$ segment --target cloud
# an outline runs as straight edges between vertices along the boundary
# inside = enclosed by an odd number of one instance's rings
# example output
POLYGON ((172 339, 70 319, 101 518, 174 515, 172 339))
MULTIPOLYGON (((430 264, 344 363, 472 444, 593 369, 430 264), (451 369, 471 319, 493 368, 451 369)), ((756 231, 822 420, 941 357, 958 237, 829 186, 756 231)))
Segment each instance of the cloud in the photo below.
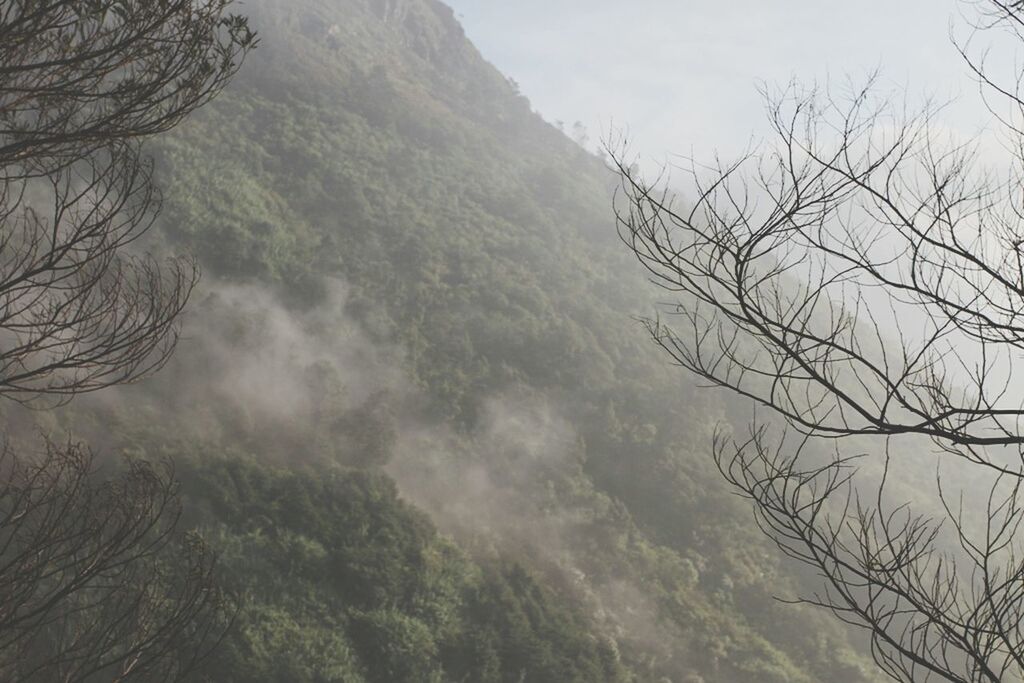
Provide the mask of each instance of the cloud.
POLYGON ((474 553, 514 556, 574 596, 604 633, 620 643, 640 644, 646 652, 662 660, 681 655, 682 636, 674 625, 660 620, 658 606, 629 570, 615 570, 607 559, 616 549, 606 541, 615 535, 616 524, 602 515, 601 495, 590 490, 582 473, 583 445, 574 427, 549 398, 524 389, 511 389, 486 399, 478 427, 466 436, 435 425, 401 429, 394 457, 386 469, 397 481, 401 495, 429 513, 436 525, 474 553))

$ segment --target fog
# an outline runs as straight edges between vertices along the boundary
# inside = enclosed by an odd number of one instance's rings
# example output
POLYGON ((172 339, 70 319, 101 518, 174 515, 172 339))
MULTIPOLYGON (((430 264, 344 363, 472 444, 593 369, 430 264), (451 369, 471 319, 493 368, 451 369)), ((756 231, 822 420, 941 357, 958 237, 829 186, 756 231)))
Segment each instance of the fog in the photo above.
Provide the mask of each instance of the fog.
MULTIPOLYGON (((111 422, 161 415, 165 425, 186 441, 214 443, 231 450, 242 446, 268 463, 293 467, 381 467, 394 479, 403 498, 425 512, 439 529, 477 558, 517 557, 572 596, 607 636, 624 646, 639 647, 665 661, 689 656, 672 641, 680 637, 677 626, 663 620, 651 595, 627 572, 593 565, 593 545, 609 535, 599 509, 613 510, 614 503, 583 482, 584 443, 556 400, 524 385, 513 385, 484 399, 473 427, 467 432, 428 410, 429 398, 403 371, 405 350, 376 340, 346 311, 348 286, 337 277, 323 281, 324 296, 313 306, 296 305, 266 285, 232 283, 206 278, 195 294, 174 357, 160 373, 136 385, 112 389, 78 402, 87 409, 56 427, 42 415, 30 416, 35 425, 26 436, 41 428, 54 439, 83 438, 106 460, 125 449, 125 435, 111 430, 111 422), (88 415, 98 410, 99 424, 88 415)), ((698 570, 686 560, 680 578, 691 587, 698 581, 698 570)))

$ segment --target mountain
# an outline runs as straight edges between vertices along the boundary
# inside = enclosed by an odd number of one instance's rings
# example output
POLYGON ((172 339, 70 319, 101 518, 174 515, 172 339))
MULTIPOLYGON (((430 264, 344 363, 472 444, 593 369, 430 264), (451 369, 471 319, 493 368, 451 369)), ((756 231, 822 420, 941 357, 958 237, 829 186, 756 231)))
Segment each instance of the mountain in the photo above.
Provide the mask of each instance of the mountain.
POLYGON ((654 294, 616 238, 612 205, 616 179, 604 163, 533 111, 527 98, 473 48, 448 7, 433 0, 253 0, 243 5, 261 34, 261 44, 228 90, 151 149, 165 196, 159 233, 150 248, 196 254, 204 271, 175 360, 156 378, 38 421, 72 430, 111 453, 173 458, 182 484, 187 518, 220 553, 223 578, 241 601, 236 626, 206 673, 209 680, 322 682, 529 681, 850 682, 876 680, 857 639, 821 613, 777 603, 815 578, 798 574, 759 534, 746 507, 722 486, 709 454, 712 431, 742 409, 695 387, 668 363, 632 319, 647 312, 654 294))

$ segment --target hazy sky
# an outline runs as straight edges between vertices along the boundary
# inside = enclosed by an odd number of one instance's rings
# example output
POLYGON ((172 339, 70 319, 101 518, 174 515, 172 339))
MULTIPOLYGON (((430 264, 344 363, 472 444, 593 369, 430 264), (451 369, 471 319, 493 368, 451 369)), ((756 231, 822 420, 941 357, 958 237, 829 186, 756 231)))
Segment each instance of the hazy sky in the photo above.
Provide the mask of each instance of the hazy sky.
POLYGON ((963 17, 971 8, 955 0, 730 0, 447 0, 484 56, 518 82, 537 110, 550 120, 584 121, 593 137, 613 124, 628 127, 637 151, 663 160, 666 152, 702 155, 715 148, 734 154, 762 131, 763 110, 757 83, 782 84, 794 77, 804 81, 850 76, 860 79, 874 68, 881 67, 884 87, 907 88, 913 101, 928 93, 945 97, 960 95, 963 102, 949 113, 949 124, 970 133, 988 118, 976 102, 976 91, 949 39, 951 22, 965 34, 963 17))

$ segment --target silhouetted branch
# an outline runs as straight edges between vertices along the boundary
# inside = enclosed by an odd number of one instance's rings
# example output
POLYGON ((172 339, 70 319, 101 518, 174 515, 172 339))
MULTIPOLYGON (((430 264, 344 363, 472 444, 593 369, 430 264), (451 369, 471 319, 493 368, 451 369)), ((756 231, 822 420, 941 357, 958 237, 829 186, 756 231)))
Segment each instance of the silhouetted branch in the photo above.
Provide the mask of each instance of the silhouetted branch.
MULTIPOLYGON (((1002 181, 980 169, 975 145, 946 137, 936 124, 937 106, 910 112, 874 95, 874 81, 838 96, 835 91, 790 87, 765 96, 775 144, 755 149, 738 160, 688 168, 690 191, 683 202, 660 181, 648 184, 618 150, 611 153, 623 182, 616 208, 621 236, 657 285, 675 297, 665 317, 645 321, 653 338, 675 362, 707 381, 769 407, 792 432, 773 444, 767 426, 755 425, 746 439, 715 438, 715 457, 725 478, 752 503, 759 526, 787 555, 816 569, 825 587, 802 600, 829 609, 842 620, 870 630, 875 661, 895 680, 1002 681, 1024 677, 1024 559, 1020 553, 1024 468, 1024 405, 1014 367, 1024 351, 1024 104, 1022 78, 1002 86, 967 41, 957 46, 985 90, 1010 106, 1000 120, 1018 141, 1012 172, 1002 181), (891 444, 892 437, 926 436, 941 454, 952 455, 957 466, 980 465, 992 481, 984 504, 954 502, 941 477, 931 514, 889 502, 890 457, 911 457, 891 444), (886 437, 884 473, 870 496, 852 458, 840 455, 840 439, 854 437, 886 437), (811 439, 829 439, 838 447, 833 461, 823 463, 805 452, 811 439)), ((1024 3, 981 1, 976 31, 998 29, 1024 39, 1024 3)))
POLYGON ((196 270, 187 258, 161 263, 145 255, 130 255, 124 250, 153 224, 160 199, 150 180, 150 163, 140 155, 141 138, 165 131, 221 91, 256 40, 243 18, 226 14, 229 0, 148 2, 115 0, 11 1, 0 6, 0 250, 0 394, 25 402, 43 395, 65 401, 74 394, 132 380, 162 365, 177 339, 175 321, 195 284, 196 270))
POLYGON ((60 447, 50 444, 44 456, 36 461, 18 457, 6 450, 0 456, 3 479, 0 485, 0 673, 5 681, 179 680, 218 643, 226 627, 226 603, 213 578, 213 557, 198 537, 175 533, 180 507, 171 465, 131 461, 115 477, 100 481, 94 471, 92 454, 76 443, 60 447))
MULTIPOLYGON (((140 146, 145 137, 166 131, 220 92, 256 41, 244 18, 226 13, 230 0, 10 0, 0 3, 0 396, 23 403, 65 402, 77 394, 136 380, 163 365, 176 343, 178 318, 196 282, 197 271, 191 259, 159 260, 138 251, 134 244, 154 222, 161 203, 140 146)), ((41 460, 0 452, 0 677, 5 681, 180 681, 224 634, 225 602, 212 577, 213 557, 199 538, 174 532, 181 511, 170 466, 131 461, 119 474, 101 482, 93 471, 93 456, 80 445, 48 446, 41 460)))

